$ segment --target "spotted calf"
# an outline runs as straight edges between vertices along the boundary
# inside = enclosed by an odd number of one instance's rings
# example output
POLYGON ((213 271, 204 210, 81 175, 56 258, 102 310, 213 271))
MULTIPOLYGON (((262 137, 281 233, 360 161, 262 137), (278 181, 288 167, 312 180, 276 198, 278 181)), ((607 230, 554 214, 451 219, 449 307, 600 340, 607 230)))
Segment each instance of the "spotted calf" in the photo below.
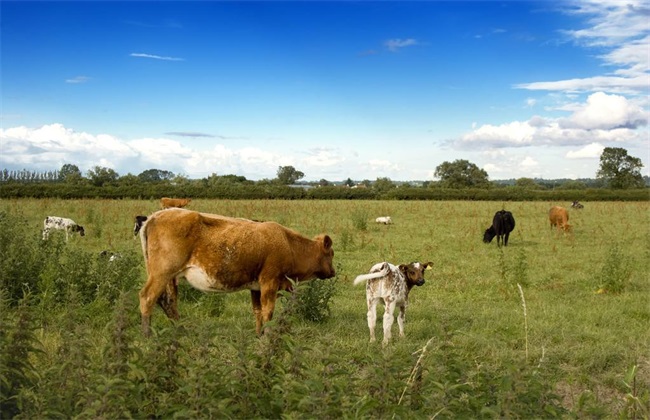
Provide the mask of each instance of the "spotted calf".
POLYGON ((80 236, 85 236, 85 232, 83 227, 79 225, 74 221, 72 219, 54 216, 47 216, 44 221, 43 240, 47 240, 51 231, 54 230, 61 230, 65 231, 67 242, 69 234, 73 234, 79 232, 80 236))
POLYGON ((366 290, 368 311, 367 316, 371 342, 375 341, 376 309, 377 303, 382 300, 385 307, 383 322, 384 335, 383 344, 387 344, 391 338, 391 329, 394 319, 394 310, 398 305, 400 311, 397 319, 400 337, 404 337, 405 310, 408 303, 408 295, 413 286, 420 286, 425 283, 424 276, 425 268, 433 266, 432 262, 423 263, 417 262, 396 266, 387 262, 383 262, 374 265, 368 274, 358 275, 354 281, 354 286, 366 281, 366 290))

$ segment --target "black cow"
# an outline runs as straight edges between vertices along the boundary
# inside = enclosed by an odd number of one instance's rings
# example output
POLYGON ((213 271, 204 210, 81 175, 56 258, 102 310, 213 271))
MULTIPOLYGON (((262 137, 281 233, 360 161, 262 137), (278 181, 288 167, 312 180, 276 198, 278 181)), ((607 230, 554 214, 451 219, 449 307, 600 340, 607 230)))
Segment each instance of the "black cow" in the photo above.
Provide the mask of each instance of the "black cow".
POLYGON ((512 232, 515 226, 515 219, 510 211, 502 210, 496 212, 493 219, 492 225, 485 231, 483 239, 484 243, 490 243, 495 236, 497 237, 497 243, 500 247, 502 242, 504 246, 507 246, 510 232, 512 232))
POLYGON ((583 205, 577 201, 573 201, 571 207, 577 209, 583 209, 584 207, 584 205, 583 205))
POLYGON ((135 218, 134 233, 134 235, 137 235, 140 231, 143 225, 147 220, 147 216, 139 215, 138 214, 135 218))

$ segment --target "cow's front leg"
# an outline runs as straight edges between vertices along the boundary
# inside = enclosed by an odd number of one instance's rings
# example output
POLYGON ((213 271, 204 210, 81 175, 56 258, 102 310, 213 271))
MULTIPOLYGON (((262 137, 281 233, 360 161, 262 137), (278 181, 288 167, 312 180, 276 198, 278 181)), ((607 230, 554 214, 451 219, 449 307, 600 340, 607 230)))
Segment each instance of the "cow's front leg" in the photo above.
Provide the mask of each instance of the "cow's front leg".
POLYGON ((403 304, 399 306, 399 312, 397 320, 398 321, 399 333, 400 337, 404 337, 405 335, 404 329, 405 323, 405 311, 406 307, 405 304, 403 304))
POLYGON ((388 343, 392 336, 391 331, 392 326, 394 319, 394 311, 397 303, 393 300, 387 300, 385 303, 385 312, 383 318, 384 337, 383 342, 384 346, 388 343))
POLYGON ((258 336, 261 335, 262 319, 261 291, 255 290, 251 290, 251 300, 254 314, 256 321, 256 331, 258 336))
POLYGON ((262 288, 261 293, 261 326, 258 321, 258 334, 261 334, 262 332, 263 325, 272 320, 277 297, 279 284, 274 283, 270 287, 262 288))

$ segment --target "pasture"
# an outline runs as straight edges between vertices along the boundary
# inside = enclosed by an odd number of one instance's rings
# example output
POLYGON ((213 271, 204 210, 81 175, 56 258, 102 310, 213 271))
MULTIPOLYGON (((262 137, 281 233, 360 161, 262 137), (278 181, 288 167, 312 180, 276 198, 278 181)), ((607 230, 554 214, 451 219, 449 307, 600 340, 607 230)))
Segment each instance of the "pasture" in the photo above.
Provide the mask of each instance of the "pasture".
POLYGON ((292 295, 280 298, 269 334, 257 339, 248 291, 219 295, 199 294, 180 284, 179 322, 174 326, 158 307, 153 313, 153 338, 141 337, 137 292, 146 280, 139 242, 133 235, 133 218, 159 209, 158 200, 106 200, 14 199, 0 201, 0 215, 11 220, 12 233, 1 236, 3 290, 20 272, 21 255, 50 251, 40 241, 43 219, 49 215, 70 217, 85 228, 86 237, 72 236, 67 243, 53 232, 51 240, 62 261, 44 265, 36 275, 23 280, 30 292, 27 305, 2 304, 10 315, 2 328, 3 379, 14 385, 3 398, 3 413, 28 417, 104 417, 333 418, 580 417, 648 417, 650 406, 650 202, 584 202, 584 210, 570 209, 570 202, 359 201, 192 200, 187 209, 253 219, 276 221, 309 237, 325 232, 333 238, 337 271, 327 317, 318 323, 296 315, 292 295), (406 318, 406 337, 399 339, 395 322, 391 344, 381 347, 383 306, 378 309, 377 342, 369 343, 364 286, 352 286, 352 280, 382 260, 395 264, 432 261, 434 267, 425 273, 426 284, 411 291, 406 318), (506 248, 481 242, 496 210, 510 210, 517 221, 506 248), (550 229, 547 210, 555 204, 568 208, 573 232, 567 235, 550 229), (109 302, 101 294, 111 285, 88 285, 84 277, 119 281, 122 293, 109 302), (116 265, 80 264, 107 249, 125 257, 116 265), (77 279, 82 285, 63 296, 45 292, 73 286, 60 284, 62 279, 77 279), (28 352, 30 365, 9 370, 28 352), (375 224, 377 216, 391 216, 392 225, 375 224), (20 338, 20 330, 27 328, 33 335, 20 338), (48 289, 40 284, 47 281, 60 287, 48 289), (16 351, 21 342, 32 350, 16 351))

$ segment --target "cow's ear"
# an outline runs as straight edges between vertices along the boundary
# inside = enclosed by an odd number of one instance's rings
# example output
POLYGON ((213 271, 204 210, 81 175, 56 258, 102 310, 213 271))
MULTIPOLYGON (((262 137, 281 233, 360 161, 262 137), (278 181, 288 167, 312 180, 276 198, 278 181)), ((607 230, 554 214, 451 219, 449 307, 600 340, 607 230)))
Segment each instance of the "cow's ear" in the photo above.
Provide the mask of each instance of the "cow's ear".
POLYGON ((424 264, 425 269, 431 269, 433 265, 433 262, 428 262, 424 264))
POLYGON ((399 267, 398 267, 401 272, 406 273, 407 273, 408 269, 408 265, 404 264, 400 264, 399 267))
POLYGON ((331 248, 333 243, 332 239, 327 235, 325 235, 323 239, 323 244, 325 249, 327 250, 331 248))

